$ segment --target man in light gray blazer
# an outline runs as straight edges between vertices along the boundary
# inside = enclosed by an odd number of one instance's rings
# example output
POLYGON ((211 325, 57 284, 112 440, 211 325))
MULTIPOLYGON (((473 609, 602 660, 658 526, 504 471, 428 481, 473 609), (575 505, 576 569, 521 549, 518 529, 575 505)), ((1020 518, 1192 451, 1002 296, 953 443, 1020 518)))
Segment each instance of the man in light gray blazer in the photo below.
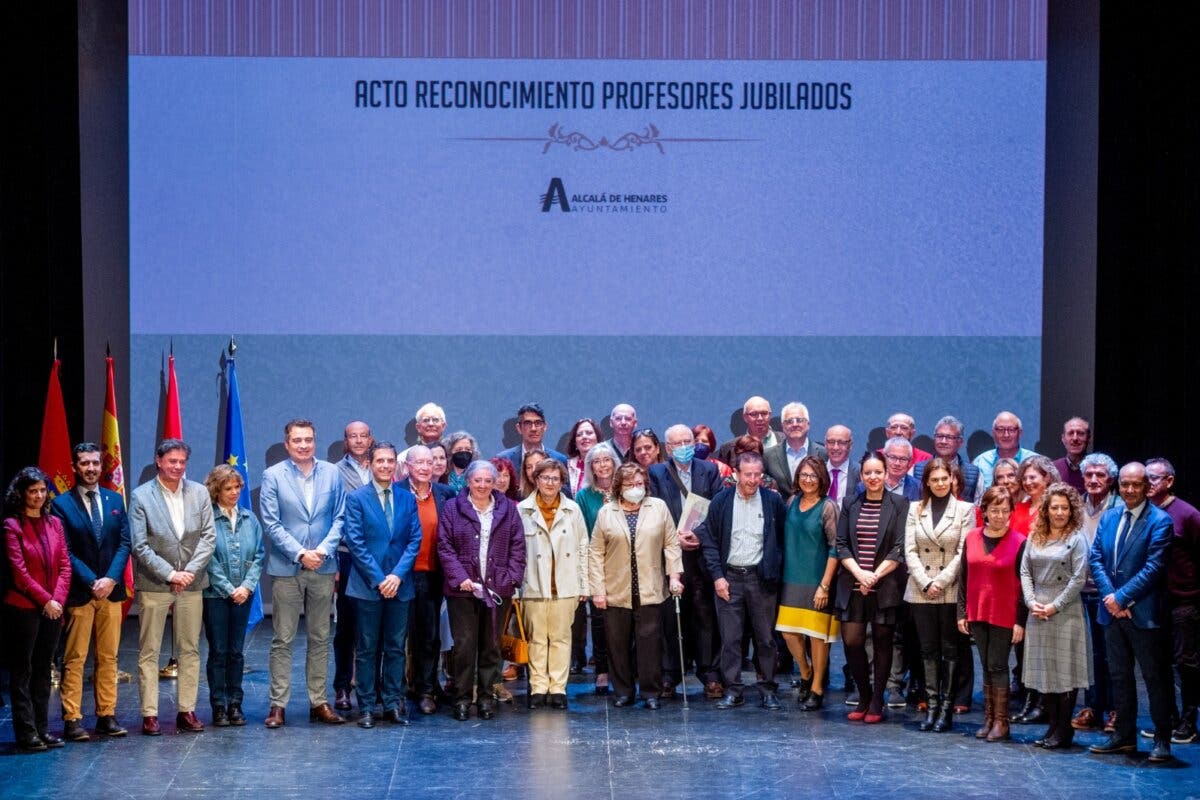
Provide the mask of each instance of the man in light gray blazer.
POLYGON ((156 448, 157 477, 133 490, 129 510, 129 521, 139 619, 139 685, 144 735, 161 735, 158 719, 159 654, 168 610, 174 603, 173 632, 178 662, 176 730, 197 732, 205 729, 195 715, 200 663, 198 647, 203 613, 202 590, 208 586, 207 566, 215 547, 215 533, 211 499, 205 485, 184 478, 191 447, 178 439, 166 439, 156 448))
POLYGON ((293 642, 302 610, 306 618, 307 633, 306 684, 311 720, 336 725, 345 722, 329 705, 327 685, 331 610, 337 566, 336 552, 342 535, 345 492, 338 467, 315 458, 315 428, 311 420, 292 419, 284 428, 284 446, 290 458, 265 470, 261 486, 260 506, 265 532, 271 543, 266 568, 272 578, 273 634, 269 658, 269 712, 264 724, 269 728, 280 728, 285 722, 284 710, 289 700, 293 642))

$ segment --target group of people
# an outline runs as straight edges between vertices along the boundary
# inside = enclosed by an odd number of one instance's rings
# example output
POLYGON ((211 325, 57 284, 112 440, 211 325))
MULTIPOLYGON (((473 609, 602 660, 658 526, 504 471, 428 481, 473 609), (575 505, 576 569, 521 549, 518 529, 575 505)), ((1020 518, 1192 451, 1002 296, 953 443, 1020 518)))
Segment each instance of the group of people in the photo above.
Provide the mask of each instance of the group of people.
POLYGON ((156 477, 131 492, 128 513, 120 495, 100 487, 100 451, 90 442, 74 448, 75 487, 48 502, 48 478, 33 466, 17 473, 4 499, 8 583, 3 595, 16 740, 21 751, 37 751, 90 737, 81 715, 82 669, 95 639, 96 736, 124 736, 114 711, 126 562, 132 560, 139 625, 138 673, 143 735, 158 735, 159 650, 169 609, 179 668, 176 731, 198 731, 199 638, 202 627, 208 642, 207 679, 213 726, 243 726, 243 654, 250 604, 264 570, 270 577, 273 634, 270 648, 268 729, 285 726, 298 618, 307 620, 305 685, 311 722, 338 725, 357 704, 357 725, 409 724, 408 698, 423 715, 448 704, 457 720, 493 718, 504 695, 501 638, 515 613, 528 643, 529 706, 567 709, 567 679, 586 664, 589 629, 597 694, 613 693, 613 705, 658 709, 691 669, 721 711, 745 704, 744 675, 754 671, 760 706, 781 709, 777 675, 798 669, 796 703, 805 712, 825 707, 831 644, 844 642, 853 721, 879 723, 901 688, 923 712, 919 730, 942 733, 972 702, 975 643, 983 676, 984 721, 975 736, 990 742, 1008 738, 1013 690, 1026 695, 1018 720, 1046 722, 1038 747, 1068 748, 1077 729, 1102 728, 1111 735, 1091 752, 1120 753, 1137 749, 1135 661, 1150 695, 1152 762, 1171 759, 1171 743, 1194 742, 1200 678, 1200 511, 1173 495, 1174 469, 1164 458, 1118 465, 1091 448, 1090 425, 1078 417, 1063 425, 1065 456, 1055 461, 1020 447, 1021 421, 1002 411, 991 426, 996 447, 969 461, 962 454, 963 424, 947 415, 933 426, 933 453, 914 448, 915 420, 901 412, 887 419, 885 445, 854 460, 851 429, 833 424, 821 444, 810 438, 808 409, 788 402, 775 432, 768 400, 752 396, 742 408, 748 433, 720 446, 707 426, 672 425, 658 438, 625 402, 612 409, 607 442, 596 419, 581 419, 571 427, 564 454, 545 446, 546 416, 536 403, 517 409, 518 444, 486 460, 468 432, 447 435, 444 410, 429 403, 415 414, 419 442, 406 448, 374 439, 366 422, 353 421, 344 428, 345 456, 335 464, 316 459, 314 423, 294 418, 283 428, 286 459, 263 472, 259 517, 245 506, 243 478, 233 466, 217 465, 202 484, 186 479, 190 447, 170 438, 155 449, 156 477), (61 739, 48 729, 50 665, 64 626, 61 739), (337 603, 332 704, 328 678, 331 619, 337 603), (1173 668, 1178 669, 1182 709, 1176 708, 1173 668), (1015 646, 1018 679, 1007 677, 1015 646))

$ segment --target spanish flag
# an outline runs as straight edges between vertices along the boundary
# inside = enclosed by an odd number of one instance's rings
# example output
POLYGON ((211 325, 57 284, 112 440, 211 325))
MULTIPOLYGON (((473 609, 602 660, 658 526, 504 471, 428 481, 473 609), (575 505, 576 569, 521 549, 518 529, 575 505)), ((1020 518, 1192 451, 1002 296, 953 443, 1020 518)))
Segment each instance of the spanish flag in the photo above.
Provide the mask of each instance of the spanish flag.
MULTIPOLYGON (((105 405, 103 416, 101 445, 102 453, 102 470, 100 485, 125 497, 122 453, 121 449, 118 416, 115 396, 114 361, 111 356, 106 356, 107 378, 105 405)), ((122 605, 122 614, 127 614, 133 602, 133 559, 131 557, 126 566, 124 577, 127 598, 122 605)))
POLYGON ((71 489, 74 484, 71 443, 67 425, 65 406, 59 376, 61 360, 54 358, 49 378, 37 466, 50 478, 50 484, 47 488, 50 499, 71 489))

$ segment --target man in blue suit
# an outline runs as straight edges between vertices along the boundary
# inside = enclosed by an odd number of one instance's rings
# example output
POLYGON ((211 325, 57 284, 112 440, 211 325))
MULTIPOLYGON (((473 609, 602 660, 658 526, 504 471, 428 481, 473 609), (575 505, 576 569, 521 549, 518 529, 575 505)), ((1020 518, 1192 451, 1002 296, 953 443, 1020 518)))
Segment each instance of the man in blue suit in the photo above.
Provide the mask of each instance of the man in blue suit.
POLYGON ((372 481, 347 496, 345 507, 344 541, 350 551, 353 564, 347 591, 356 601, 357 615, 356 666, 358 703, 360 711, 359 728, 374 728, 373 710, 378 702, 384 707, 384 719, 394 724, 408 725, 405 697, 405 650, 410 601, 414 598, 412 571, 422 540, 422 532, 415 499, 411 492, 399 490, 393 482, 397 461, 397 450, 390 442, 378 442, 372 446, 369 457, 372 481), (381 665, 381 686, 376 686, 376 656, 381 647, 383 655, 381 665))
POLYGON ((265 531, 271 543, 267 561, 267 573, 272 577, 273 635, 269 658, 269 711, 264 725, 273 729, 285 724, 285 710, 290 694, 292 647, 302 609, 306 618, 307 634, 306 684, 311 720, 335 725, 345 722, 329 705, 327 685, 330 617, 337 564, 336 552, 342 533, 345 495, 342 478, 336 466, 315 458, 315 429, 311 421, 293 418, 284 428, 284 446, 289 458, 266 469, 261 485, 260 506, 265 531))
POLYGON ((65 740, 85 741, 90 738, 82 723, 81 704, 84 667, 93 634, 96 642, 94 687, 98 734, 117 737, 127 734, 114 718, 117 695, 117 662, 122 620, 121 604, 127 597, 124 577, 130 554, 130 530, 125 504, 120 494, 98 486, 102 470, 101 449, 93 442, 82 442, 73 448, 75 488, 54 498, 50 511, 62 520, 70 555, 72 578, 66 607, 66 639, 61 687, 61 699, 65 740))
POLYGON ((547 429, 547 424, 542 407, 536 403, 530 403, 521 406, 517 411, 517 428, 522 440, 520 444, 497 453, 497 457, 509 460, 513 465, 519 477, 523 464, 524 455, 531 451, 541 451, 563 464, 567 465, 567 457, 562 453, 544 446, 543 442, 547 429))
POLYGON ((1174 531, 1170 516, 1147 500, 1149 486, 1144 465, 1133 461, 1120 470, 1118 487, 1123 503, 1103 513, 1089 556, 1091 573, 1102 599, 1098 611, 1098 622, 1105 627, 1105 642, 1116 714, 1116 731, 1104 742, 1089 748, 1094 753, 1103 754, 1136 752, 1137 702, 1134 662, 1140 667, 1146 686, 1155 733, 1150 762, 1170 761, 1174 702, 1174 689, 1170 659, 1165 558, 1174 531))
POLYGON ((780 494, 760 487, 764 470, 761 456, 750 451, 740 455, 736 464, 737 486, 723 489, 712 500, 705 520, 696 531, 701 542, 707 571, 713 582, 721 641, 720 666, 726 694, 715 706, 719 709, 729 709, 742 705, 742 634, 747 617, 753 630, 756 658, 762 678, 758 685, 762 707, 772 711, 780 709, 775 680, 777 652, 774 631, 782 569, 783 543, 786 509, 780 494))
MULTIPOLYGON (((696 675, 704 684, 707 697, 716 699, 723 695, 717 653, 717 624, 711 579, 704 568, 700 540, 692 529, 685 527, 678 530, 684 565, 681 611, 686 646, 696 665, 696 675)), ((677 526, 687 497, 693 493, 710 500, 724 488, 718 469, 708 461, 695 459, 694 436, 688 425, 678 424, 668 428, 664 434, 667 462, 651 465, 649 472, 650 493, 666 503, 677 526)), ((679 651, 675 641, 678 635, 674 603, 663 603, 664 664, 663 675, 664 684, 680 683, 687 668, 679 662, 679 651)))

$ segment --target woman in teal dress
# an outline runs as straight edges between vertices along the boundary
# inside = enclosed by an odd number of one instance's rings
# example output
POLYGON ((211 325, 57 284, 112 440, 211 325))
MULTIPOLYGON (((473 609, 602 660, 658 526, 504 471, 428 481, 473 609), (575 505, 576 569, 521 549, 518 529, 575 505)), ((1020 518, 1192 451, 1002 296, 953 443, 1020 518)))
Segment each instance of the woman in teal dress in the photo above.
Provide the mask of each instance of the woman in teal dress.
POLYGON ((838 511, 835 503, 827 497, 830 485, 829 475, 823 460, 807 455, 798 465, 794 479, 793 495, 788 505, 784 536, 783 583, 776 626, 800 668, 801 679, 797 700, 802 710, 813 711, 823 707, 823 693, 829 658, 829 644, 839 639, 839 623, 830 606, 830 587, 838 566, 834 545, 838 511))

